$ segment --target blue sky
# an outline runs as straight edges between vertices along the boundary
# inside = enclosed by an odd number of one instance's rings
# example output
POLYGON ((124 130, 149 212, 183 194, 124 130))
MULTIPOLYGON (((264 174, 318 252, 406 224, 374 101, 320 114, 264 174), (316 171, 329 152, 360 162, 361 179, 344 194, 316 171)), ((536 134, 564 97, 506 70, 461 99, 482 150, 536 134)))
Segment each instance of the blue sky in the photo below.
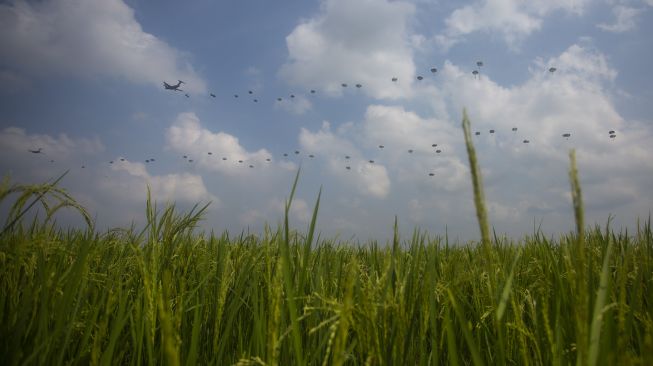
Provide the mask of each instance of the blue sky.
MULTIPOLYGON (((291 221, 297 229, 306 228, 319 187, 323 189, 318 228, 325 236, 387 239, 396 214, 404 233, 415 227, 464 239, 478 237, 460 120, 463 106, 468 109, 482 166, 490 219, 497 232, 515 236, 532 232, 534 222, 549 234, 573 230, 567 174, 569 148, 577 149, 588 222, 604 224, 612 213, 618 226, 629 227, 648 216, 653 203, 652 93, 650 68, 653 46, 653 4, 650 0, 434 1, 429 0, 201 1, 42 0, 0 3, 0 110, 0 173, 20 183, 41 182, 70 169, 62 185, 95 215, 99 228, 143 223, 147 185, 160 203, 174 201, 181 207, 212 200, 204 225, 207 229, 260 232, 265 223, 275 226, 282 217, 282 209, 297 168, 303 167, 291 221), (162 81, 184 80, 183 93, 164 90, 162 81), (41 155, 27 150, 42 148, 41 155)), ((76 223, 74 215, 63 215, 62 223, 76 223)))

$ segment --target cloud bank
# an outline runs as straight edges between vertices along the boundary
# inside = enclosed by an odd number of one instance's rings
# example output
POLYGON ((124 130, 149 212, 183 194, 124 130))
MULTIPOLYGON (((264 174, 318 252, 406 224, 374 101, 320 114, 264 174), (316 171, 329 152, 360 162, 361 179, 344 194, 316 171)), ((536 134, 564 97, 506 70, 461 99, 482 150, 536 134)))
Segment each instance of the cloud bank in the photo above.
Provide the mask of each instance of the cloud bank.
POLYGON ((145 32, 137 21, 133 10, 121 0, 57 0, 38 2, 16 0, 0 6, 0 48, 4 50, 2 60, 10 67, 31 75, 57 74, 67 76, 79 76, 93 79, 99 77, 117 77, 131 82, 150 84, 159 88, 163 80, 174 81, 181 79, 186 81, 185 90, 194 93, 204 93, 207 89, 205 83, 192 68, 188 56, 177 50, 152 34, 145 32))
POLYGON ((308 89, 319 89, 331 95, 340 95, 344 92, 341 83, 348 83, 351 90, 357 82, 364 86, 361 90, 376 98, 398 98, 406 95, 415 74, 409 28, 409 22, 415 11, 415 5, 402 1, 372 0, 357 1, 341 0, 327 0, 322 2, 319 14, 300 23, 286 38, 288 53, 288 60, 279 73, 282 78, 290 84, 302 86, 308 89), (402 82, 392 84, 388 82, 394 75, 402 82))
POLYGON ((449 47, 463 40, 465 36, 477 32, 489 34, 494 33, 499 34, 509 46, 516 47, 524 39, 541 28, 546 17, 557 11, 568 14, 581 15, 589 0, 542 0, 530 1, 508 0, 481 0, 469 5, 463 6, 453 11, 445 20, 445 31, 435 38, 442 46, 449 47))

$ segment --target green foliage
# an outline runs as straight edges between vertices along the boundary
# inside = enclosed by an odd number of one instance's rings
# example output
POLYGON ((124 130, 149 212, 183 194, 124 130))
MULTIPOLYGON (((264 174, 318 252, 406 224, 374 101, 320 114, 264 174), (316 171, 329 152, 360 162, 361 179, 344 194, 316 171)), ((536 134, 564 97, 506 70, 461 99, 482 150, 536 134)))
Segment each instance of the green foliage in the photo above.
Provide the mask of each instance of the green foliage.
POLYGON ((40 204, 46 214, 45 223, 48 223, 59 210, 65 208, 73 208, 81 215, 89 227, 92 227, 92 221, 87 211, 62 189, 55 185, 68 173, 68 170, 51 183, 47 183, 39 185, 18 185, 10 186, 8 177, 0 185, 0 203, 12 195, 18 195, 10 209, 0 235, 14 229, 15 224, 20 221, 27 212, 37 204, 40 204), (31 203, 27 204, 31 197, 32 199, 31 203))
POLYGON ((587 319, 589 330, 585 353, 589 364, 644 364, 653 350, 653 242, 649 220, 634 236, 597 229, 586 231, 587 269, 576 268, 576 236, 569 235, 553 241, 538 235, 515 242, 493 243, 494 264, 484 260, 485 250, 477 245, 445 246, 441 238, 428 238, 416 231, 410 240, 397 239, 387 245, 372 243, 362 246, 319 240, 307 248, 307 237, 286 228, 257 237, 201 234, 191 230, 196 220, 169 207, 159 213, 151 212, 146 236, 131 229, 98 234, 90 230, 55 230, 44 224, 27 231, 13 230, 0 237, 0 363, 8 365, 27 364, 210 364, 275 365, 302 364, 372 365, 521 364, 570 364, 578 362, 580 330, 577 315, 580 298, 575 281, 580 270, 596 280, 590 285, 592 317, 587 319))
MULTIPOLYGON (((259 236, 204 233, 195 230, 207 206, 180 213, 172 205, 159 210, 147 195, 147 224, 141 231, 131 228, 98 233, 90 226, 84 230, 62 230, 50 222, 34 220, 26 230, 21 222, 30 196, 41 200, 53 191, 75 209, 79 205, 53 185, 22 187, 8 223, 19 217, 0 237, 0 365, 99 365, 480 365, 505 364, 534 365, 581 365, 648 364, 653 353, 653 237, 650 218, 632 234, 579 226, 577 232, 552 239, 538 233, 517 241, 483 235, 481 246, 474 243, 450 246, 446 238, 430 237, 416 230, 410 238, 400 238, 396 219, 394 237, 387 243, 368 242, 365 246, 319 238, 315 233, 320 197, 319 193, 306 236, 292 229, 288 215, 299 176, 298 172, 288 200, 284 224, 259 236)), ((577 222, 582 222, 579 185, 572 154, 572 188, 577 222)), ((6 200, 9 183, 0 186, 0 196, 6 200)))

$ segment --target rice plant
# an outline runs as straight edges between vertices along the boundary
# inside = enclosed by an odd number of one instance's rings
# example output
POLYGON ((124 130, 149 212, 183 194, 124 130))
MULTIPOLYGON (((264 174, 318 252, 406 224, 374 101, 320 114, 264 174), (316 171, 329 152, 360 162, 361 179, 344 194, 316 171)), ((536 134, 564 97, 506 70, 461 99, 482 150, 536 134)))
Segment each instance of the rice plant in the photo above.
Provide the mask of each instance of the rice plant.
POLYGON ((579 175, 572 152, 570 175, 577 232, 550 239, 540 233, 514 240, 490 238, 479 171, 473 156, 473 144, 467 139, 474 186, 482 240, 452 247, 445 238, 415 230, 410 238, 401 238, 395 220, 395 233, 388 242, 359 245, 319 237, 315 232, 321 198, 318 194, 308 232, 293 230, 288 214, 300 175, 298 171, 287 202, 284 223, 255 236, 206 233, 196 229, 207 206, 180 213, 172 204, 160 209, 147 195, 146 226, 97 232, 82 207, 54 183, 37 186, 10 186, 7 181, 0 187, 0 200, 18 195, 0 237, 0 362, 4 365, 160 365, 506 365, 606 365, 649 364, 653 349, 653 236, 650 217, 632 233, 614 231, 609 227, 584 227, 579 175), (60 207, 73 207, 89 221, 86 229, 59 228, 51 218, 60 207), (29 199, 40 202, 47 215, 25 220, 29 199))

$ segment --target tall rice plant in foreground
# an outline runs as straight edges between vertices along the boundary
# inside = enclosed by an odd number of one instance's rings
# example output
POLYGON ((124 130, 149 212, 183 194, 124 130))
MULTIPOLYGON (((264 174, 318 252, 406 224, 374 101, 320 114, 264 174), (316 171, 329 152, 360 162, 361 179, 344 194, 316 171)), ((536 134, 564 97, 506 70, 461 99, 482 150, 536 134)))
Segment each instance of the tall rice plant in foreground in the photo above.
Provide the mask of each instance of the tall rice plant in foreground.
MULTIPOLYGON (((294 230, 288 214, 299 178, 298 172, 286 205, 286 216, 276 228, 269 227, 260 235, 199 233, 196 228, 207 206, 197 206, 185 214, 170 205, 160 208, 147 197, 146 226, 97 232, 91 227, 83 229, 61 229, 38 214, 28 223, 24 215, 0 235, 0 363, 4 365, 42 364, 55 365, 198 365, 506 365, 610 365, 649 364, 653 348, 653 237, 650 218, 630 233, 599 227, 584 227, 580 186, 572 152, 570 173, 577 232, 550 239, 538 232, 520 239, 490 237, 486 214, 479 214, 481 241, 451 246, 446 239, 416 229, 410 237, 400 238, 396 219, 394 236, 386 242, 348 243, 316 235, 320 192, 307 230, 294 230)), ((477 163, 470 157, 470 170, 480 177, 477 163)), ((480 179, 473 179, 475 191, 482 192, 480 179)), ((483 204, 482 195, 475 195, 477 204, 483 204)))

